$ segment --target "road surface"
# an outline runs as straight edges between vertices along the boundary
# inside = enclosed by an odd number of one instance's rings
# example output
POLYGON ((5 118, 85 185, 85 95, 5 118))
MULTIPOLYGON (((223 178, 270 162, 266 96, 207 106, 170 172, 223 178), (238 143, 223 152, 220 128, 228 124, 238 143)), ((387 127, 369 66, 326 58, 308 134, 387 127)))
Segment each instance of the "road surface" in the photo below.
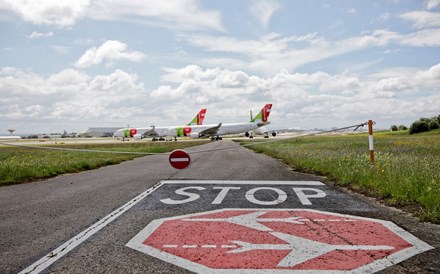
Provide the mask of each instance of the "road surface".
MULTIPOLYGON (((0 268, 2 273, 16 273, 29 268, 47 273, 184 273, 198 270, 177 262, 137 250, 130 245, 147 226, 157 220, 164 222, 176 216, 200 216, 206 219, 205 212, 227 209, 252 210, 234 214, 244 217, 254 215, 261 219, 252 233, 270 233, 270 237, 276 236, 277 245, 261 244, 254 246, 258 249, 296 249, 281 239, 288 234, 275 231, 276 218, 271 215, 272 210, 287 210, 281 214, 296 214, 289 209, 301 210, 302 217, 291 217, 291 223, 282 223, 288 226, 309 223, 316 225, 327 220, 338 220, 347 223, 361 221, 357 217, 389 221, 414 236, 422 243, 421 254, 415 254, 377 268, 384 273, 440 273, 440 229, 438 225, 423 223, 401 211, 383 206, 375 201, 336 187, 325 178, 291 171, 287 166, 276 160, 241 147, 231 141, 225 140, 187 149, 192 159, 191 167, 184 170, 177 170, 171 167, 165 155, 148 156, 91 171, 65 175, 42 181, 0 188, 0 268), (303 217, 311 212, 324 212, 321 218, 303 217), (209 150, 228 148, 232 149, 216 151, 209 150), (70 252, 57 251, 57 247, 70 252)), ((229 239, 222 256, 251 254, 243 248, 239 249, 242 242, 229 239)), ((284 253, 285 260, 274 259, 277 266, 292 269, 299 266, 284 253)), ((173 229, 165 238, 183 238, 179 229, 173 229)), ((378 245, 377 249, 385 250, 395 248, 388 245, 378 245)), ((232 224, 236 227, 249 229, 249 224, 232 224)), ((344 225, 340 231, 332 232, 342 239, 344 225)), ((279 252, 271 250, 265 257, 270 258, 279 252)), ((220 246, 216 247, 208 244, 199 246, 219 250, 220 246)), ((199 241, 208 235, 199 235, 193 240, 199 241)), ((184 246, 192 253, 194 246, 189 244, 184 246)), ((207 222, 220 228, 223 223, 207 222)), ((164 248, 179 248, 174 245, 168 245, 164 248)), ((362 248, 371 248, 366 243, 362 248)), ((317 246, 323 247, 321 241, 317 246)))

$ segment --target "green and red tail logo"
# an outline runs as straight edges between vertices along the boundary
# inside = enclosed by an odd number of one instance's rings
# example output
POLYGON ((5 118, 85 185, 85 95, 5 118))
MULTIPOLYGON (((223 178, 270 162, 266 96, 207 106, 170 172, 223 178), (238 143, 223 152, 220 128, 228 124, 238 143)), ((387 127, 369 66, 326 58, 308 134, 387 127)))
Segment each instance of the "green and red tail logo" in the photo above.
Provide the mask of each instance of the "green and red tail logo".
POLYGON ((203 121, 204 120, 207 109, 202 109, 194 118, 191 122, 186 125, 202 125, 203 121))
POLYGON ((266 104, 262 110, 254 117, 252 118, 251 116, 251 121, 249 122, 267 122, 269 117, 272 106, 272 104, 266 104))

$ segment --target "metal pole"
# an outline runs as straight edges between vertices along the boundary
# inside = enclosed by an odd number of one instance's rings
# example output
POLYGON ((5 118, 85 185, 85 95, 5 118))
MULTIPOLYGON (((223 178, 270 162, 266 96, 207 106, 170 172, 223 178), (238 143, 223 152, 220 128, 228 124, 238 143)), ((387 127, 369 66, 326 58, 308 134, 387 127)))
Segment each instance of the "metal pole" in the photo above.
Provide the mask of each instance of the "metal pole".
POLYGON ((374 169, 374 151, 373 134, 373 123, 375 123, 371 120, 368 120, 368 124, 369 140, 369 154, 371 167, 374 169))

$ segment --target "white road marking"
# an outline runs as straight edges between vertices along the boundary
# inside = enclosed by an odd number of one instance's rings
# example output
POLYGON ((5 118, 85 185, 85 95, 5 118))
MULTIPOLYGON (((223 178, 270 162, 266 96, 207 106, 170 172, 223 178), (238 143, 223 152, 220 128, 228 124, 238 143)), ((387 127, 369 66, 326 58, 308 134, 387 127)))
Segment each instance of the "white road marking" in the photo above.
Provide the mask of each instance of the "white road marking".
POLYGON ((131 200, 89 227, 72 238, 37 261, 20 272, 18 274, 33 273, 39 273, 49 267, 58 260, 99 231, 121 215, 138 203, 155 190, 161 186, 164 182, 160 182, 160 183, 153 186, 131 200))
POLYGON ((197 248, 197 245, 183 245, 182 248, 197 248))
POLYGON ((236 181, 226 180, 222 181, 216 180, 168 180, 163 182, 166 184, 192 184, 190 185, 199 184, 221 184, 226 185, 224 184, 237 185, 288 185, 311 186, 325 186, 325 184, 321 182, 317 181, 236 181))

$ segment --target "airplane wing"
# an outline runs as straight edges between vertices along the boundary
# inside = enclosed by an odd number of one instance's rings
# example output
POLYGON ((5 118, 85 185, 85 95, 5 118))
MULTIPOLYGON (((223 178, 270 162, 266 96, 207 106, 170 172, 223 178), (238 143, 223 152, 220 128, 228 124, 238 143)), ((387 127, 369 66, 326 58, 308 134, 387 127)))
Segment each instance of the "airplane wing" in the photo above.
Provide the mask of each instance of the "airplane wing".
POLYGON ((201 131, 200 133, 199 131, 199 137, 204 137, 217 135, 218 131, 222 124, 223 123, 219 123, 217 126, 211 127, 201 131))
POLYGON ((157 131, 155 130, 155 126, 152 126, 150 130, 148 130, 142 134, 144 138, 145 137, 158 137, 159 135, 157 131))

